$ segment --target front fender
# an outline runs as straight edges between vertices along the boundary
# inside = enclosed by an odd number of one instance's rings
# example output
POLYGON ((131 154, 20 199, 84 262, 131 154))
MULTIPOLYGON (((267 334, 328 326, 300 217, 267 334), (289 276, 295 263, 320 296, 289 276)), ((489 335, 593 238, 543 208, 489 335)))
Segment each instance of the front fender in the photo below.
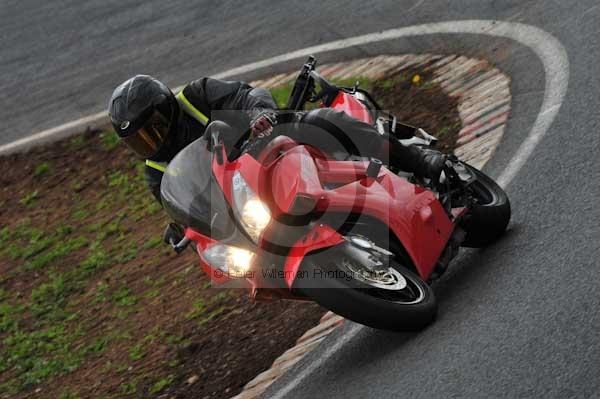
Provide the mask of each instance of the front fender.
POLYGON ((308 253, 337 245, 345 241, 343 237, 337 231, 326 225, 322 224, 317 224, 308 233, 297 241, 291 248, 284 264, 284 276, 287 286, 291 289, 293 284, 296 279, 299 268, 304 258, 308 253))

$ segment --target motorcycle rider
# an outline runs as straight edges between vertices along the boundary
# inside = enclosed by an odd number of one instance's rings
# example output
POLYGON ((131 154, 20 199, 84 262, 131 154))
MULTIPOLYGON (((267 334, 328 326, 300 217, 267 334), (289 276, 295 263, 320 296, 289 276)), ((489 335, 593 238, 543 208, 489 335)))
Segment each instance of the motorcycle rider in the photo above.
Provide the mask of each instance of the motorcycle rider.
MULTIPOLYGON (((242 130, 250 126, 254 142, 267 141, 273 138, 273 124, 277 122, 277 107, 271 95, 266 89, 253 87, 241 81, 225 81, 205 77, 191 82, 176 95, 163 83, 149 75, 137 75, 127 80, 115 89, 110 99, 108 112, 115 131, 125 144, 146 162, 145 175, 147 183, 153 195, 160 202, 160 183, 167 164, 176 154, 189 144, 204 135, 208 138, 214 129, 232 132, 242 130), (239 116, 225 121, 214 120, 222 110, 244 111, 226 114, 239 116)), ((301 143, 311 145, 327 153, 344 151, 354 155, 374 157, 395 168, 437 181, 445 164, 445 155, 434 152, 426 152, 414 146, 404 146, 395 138, 389 135, 382 135, 372 126, 333 109, 321 108, 316 110, 292 113, 283 118, 293 123, 286 124, 284 134, 301 143)), ((237 138, 224 136, 225 143, 235 142, 237 138)))

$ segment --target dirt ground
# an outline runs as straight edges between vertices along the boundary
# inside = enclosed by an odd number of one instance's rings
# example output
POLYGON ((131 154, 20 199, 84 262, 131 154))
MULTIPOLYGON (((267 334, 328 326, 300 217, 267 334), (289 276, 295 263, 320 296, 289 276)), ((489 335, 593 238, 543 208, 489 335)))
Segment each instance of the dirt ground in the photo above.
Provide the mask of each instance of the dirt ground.
MULTIPOLYGON (((145 187, 141 172, 144 166, 118 143, 113 132, 93 131, 22 154, 0 157, 0 275, 0 397, 37 398, 124 398, 145 397, 184 398, 226 398, 235 395, 251 379, 265 369, 305 331, 317 323, 325 310, 314 304, 298 302, 249 303, 245 291, 211 288, 207 277, 202 274, 195 255, 191 250, 177 256, 160 241, 162 231, 168 220, 145 187)), ((442 148, 453 148, 460 125, 455 99, 447 98, 423 71, 417 83, 413 76, 420 71, 410 71, 374 84, 373 92, 383 105, 404 121, 443 136, 442 148)))

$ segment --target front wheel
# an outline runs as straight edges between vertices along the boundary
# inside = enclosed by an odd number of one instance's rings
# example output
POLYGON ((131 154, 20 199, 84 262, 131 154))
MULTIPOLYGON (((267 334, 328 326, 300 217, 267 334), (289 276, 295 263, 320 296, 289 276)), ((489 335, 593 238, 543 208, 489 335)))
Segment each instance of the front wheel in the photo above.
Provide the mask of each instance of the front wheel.
POLYGON ((504 232, 510 220, 511 214, 511 209, 509 200, 507 195, 504 191, 495 181, 479 170, 467 164, 462 163, 468 170, 477 177, 477 180, 469 185, 469 189, 475 202, 472 206, 469 213, 461 226, 466 231, 466 237, 461 246, 468 247, 479 248, 490 244, 501 236, 504 232))
POLYGON ((304 294, 331 311, 355 322, 375 328, 396 331, 413 331, 422 329, 434 320, 437 312, 437 303, 432 288, 413 272, 391 260, 389 266, 375 273, 361 269, 361 265, 351 259, 339 259, 338 264, 330 263, 324 266, 305 268, 304 273, 308 278, 303 281, 300 289, 304 294))

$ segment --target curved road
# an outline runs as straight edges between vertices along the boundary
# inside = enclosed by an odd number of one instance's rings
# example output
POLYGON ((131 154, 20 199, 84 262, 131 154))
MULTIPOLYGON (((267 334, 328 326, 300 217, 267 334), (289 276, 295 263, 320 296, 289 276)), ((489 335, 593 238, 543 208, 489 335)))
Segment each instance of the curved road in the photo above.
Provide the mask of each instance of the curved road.
MULTIPOLYGON (((598 76, 600 61, 600 7, 592 1, 565 2, 547 1, 381 1, 371 4, 357 0, 331 2, 305 1, 283 5, 274 1, 185 2, 181 1, 63 1, 44 4, 30 0, 2 2, 0 17, 1 56, 0 73, 2 132, 0 144, 102 110, 113 86, 134 73, 151 73, 172 85, 293 50, 356 35, 417 24, 468 19, 489 19, 518 22, 539 27, 554 36, 566 49, 570 71, 567 93, 555 121, 507 189, 515 211, 510 231, 500 242, 484 250, 464 252, 435 288, 441 305, 437 322, 419 334, 393 334, 347 324, 332 335, 267 392, 264 396, 307 397, 600 397, 600 301, 598 275, 600 248, 600 212, 596 204, 600 195, 600 80, 598 76)), ((512 78, 513 108, 504 141, 486 170, 493 176, 499 177, 532 127, 544 98, 545 77, 542 63, 532 51, 516 41, 474 34, 441 34, 406 38, 331 52, 318 56, 323 61, 381 53, 424 52, 455 53, 488 58, 512 78)))

